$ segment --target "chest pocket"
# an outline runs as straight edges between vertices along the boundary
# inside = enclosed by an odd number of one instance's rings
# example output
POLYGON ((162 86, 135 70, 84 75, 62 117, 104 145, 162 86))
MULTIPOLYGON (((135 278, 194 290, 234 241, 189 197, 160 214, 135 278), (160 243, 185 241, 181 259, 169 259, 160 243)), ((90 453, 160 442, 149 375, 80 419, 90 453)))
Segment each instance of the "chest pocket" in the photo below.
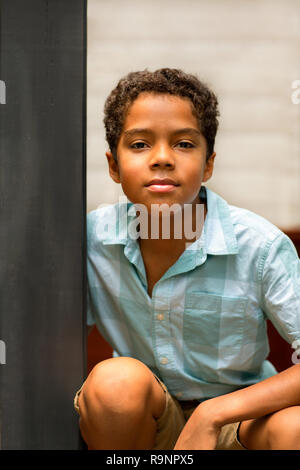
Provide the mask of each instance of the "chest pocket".
POLYGON ((221 367, 234 370, 239 370, 239 355, 243 342, 245 311, 247 303, 247 297, 228 297, 216 294, 202 293, 186 293, 183 327, 184 357, 184 365, 187 372, 197 377, 210 381, 218 381, 221 367))

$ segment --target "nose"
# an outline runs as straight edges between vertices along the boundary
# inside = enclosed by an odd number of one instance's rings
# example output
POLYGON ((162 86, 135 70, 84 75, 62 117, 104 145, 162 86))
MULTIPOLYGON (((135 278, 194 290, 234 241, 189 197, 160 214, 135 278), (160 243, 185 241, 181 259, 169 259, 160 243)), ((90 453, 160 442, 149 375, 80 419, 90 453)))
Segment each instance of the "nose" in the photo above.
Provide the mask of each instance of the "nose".
POLYGON ((172 153, 172 149, 169 146, 165 145, 160 145, 158 146, 153 148, 153 150, 150 157, 150 165, 152 168, 163 167, 170 168, 170 169, 174 168, 175 164, 175 162, 174 157, 172 153))

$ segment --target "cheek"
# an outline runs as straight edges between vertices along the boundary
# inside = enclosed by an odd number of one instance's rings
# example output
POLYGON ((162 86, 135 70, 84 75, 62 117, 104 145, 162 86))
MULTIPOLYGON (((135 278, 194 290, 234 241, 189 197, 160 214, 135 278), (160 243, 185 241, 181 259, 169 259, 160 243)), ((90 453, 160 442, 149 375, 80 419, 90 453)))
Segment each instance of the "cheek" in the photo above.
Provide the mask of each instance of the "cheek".
POLYGON ((126 180, 126 179, 131 177, 131 176, 134 171, 135 166, 134 166, 133 162, 129 160, 119 159, 119 172, 121 180, 126 180))
POLYGON ((190 168, 188 179, 193 187, 200 185, 204 174, 204 168, 199 168, 199 166, 195 166, 194 168, 190 168))
POLYGON ((128 166, 127 165, 126 170, 122 171, 121 169, 120 173, 120 177, 121 183, 123 183, 128 186, 132 185, 133 184, 137 181, 138 178, 140 173, 137 167, 132 168, 128 166))
POLYGON ((140 185, 140 179, 141 173, 137 167, 135 166, 130 165, 126 165, 126 169, 124 170, 123 171, 121 167, 120 170, 120 182, 123 190, 127 197, 130 199, 132 198, 138 189, 140 185))

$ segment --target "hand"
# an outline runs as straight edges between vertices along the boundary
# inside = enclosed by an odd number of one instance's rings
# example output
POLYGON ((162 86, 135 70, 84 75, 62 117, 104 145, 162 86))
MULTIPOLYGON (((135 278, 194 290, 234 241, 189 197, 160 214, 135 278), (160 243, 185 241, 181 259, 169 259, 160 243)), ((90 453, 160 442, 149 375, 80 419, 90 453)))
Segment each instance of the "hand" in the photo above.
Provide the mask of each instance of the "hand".
POLYGON ((214 450, 216 447, 218 438, 221 430, 221 426, 217 424, 214 419, 213 412, 212 400, 207 400, 199 405, 192 414, 183 429, 175 445, 174 450, 214 450))

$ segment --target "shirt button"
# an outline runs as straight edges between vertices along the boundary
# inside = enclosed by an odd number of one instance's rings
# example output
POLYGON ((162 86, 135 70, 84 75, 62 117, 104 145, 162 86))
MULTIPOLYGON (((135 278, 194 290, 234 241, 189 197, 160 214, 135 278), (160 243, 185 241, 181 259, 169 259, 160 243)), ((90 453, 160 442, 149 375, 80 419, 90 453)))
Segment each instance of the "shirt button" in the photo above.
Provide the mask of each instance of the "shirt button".
POLYGON ((164 319, 164 314, 160 313, 161 314, 157 314, 157 319, 161 321, 164 319))
POLYGON ((160 360, 160 363, 164 365, 168 363, 169 362, 167 358, 166 357, 162 357, 160 360))

